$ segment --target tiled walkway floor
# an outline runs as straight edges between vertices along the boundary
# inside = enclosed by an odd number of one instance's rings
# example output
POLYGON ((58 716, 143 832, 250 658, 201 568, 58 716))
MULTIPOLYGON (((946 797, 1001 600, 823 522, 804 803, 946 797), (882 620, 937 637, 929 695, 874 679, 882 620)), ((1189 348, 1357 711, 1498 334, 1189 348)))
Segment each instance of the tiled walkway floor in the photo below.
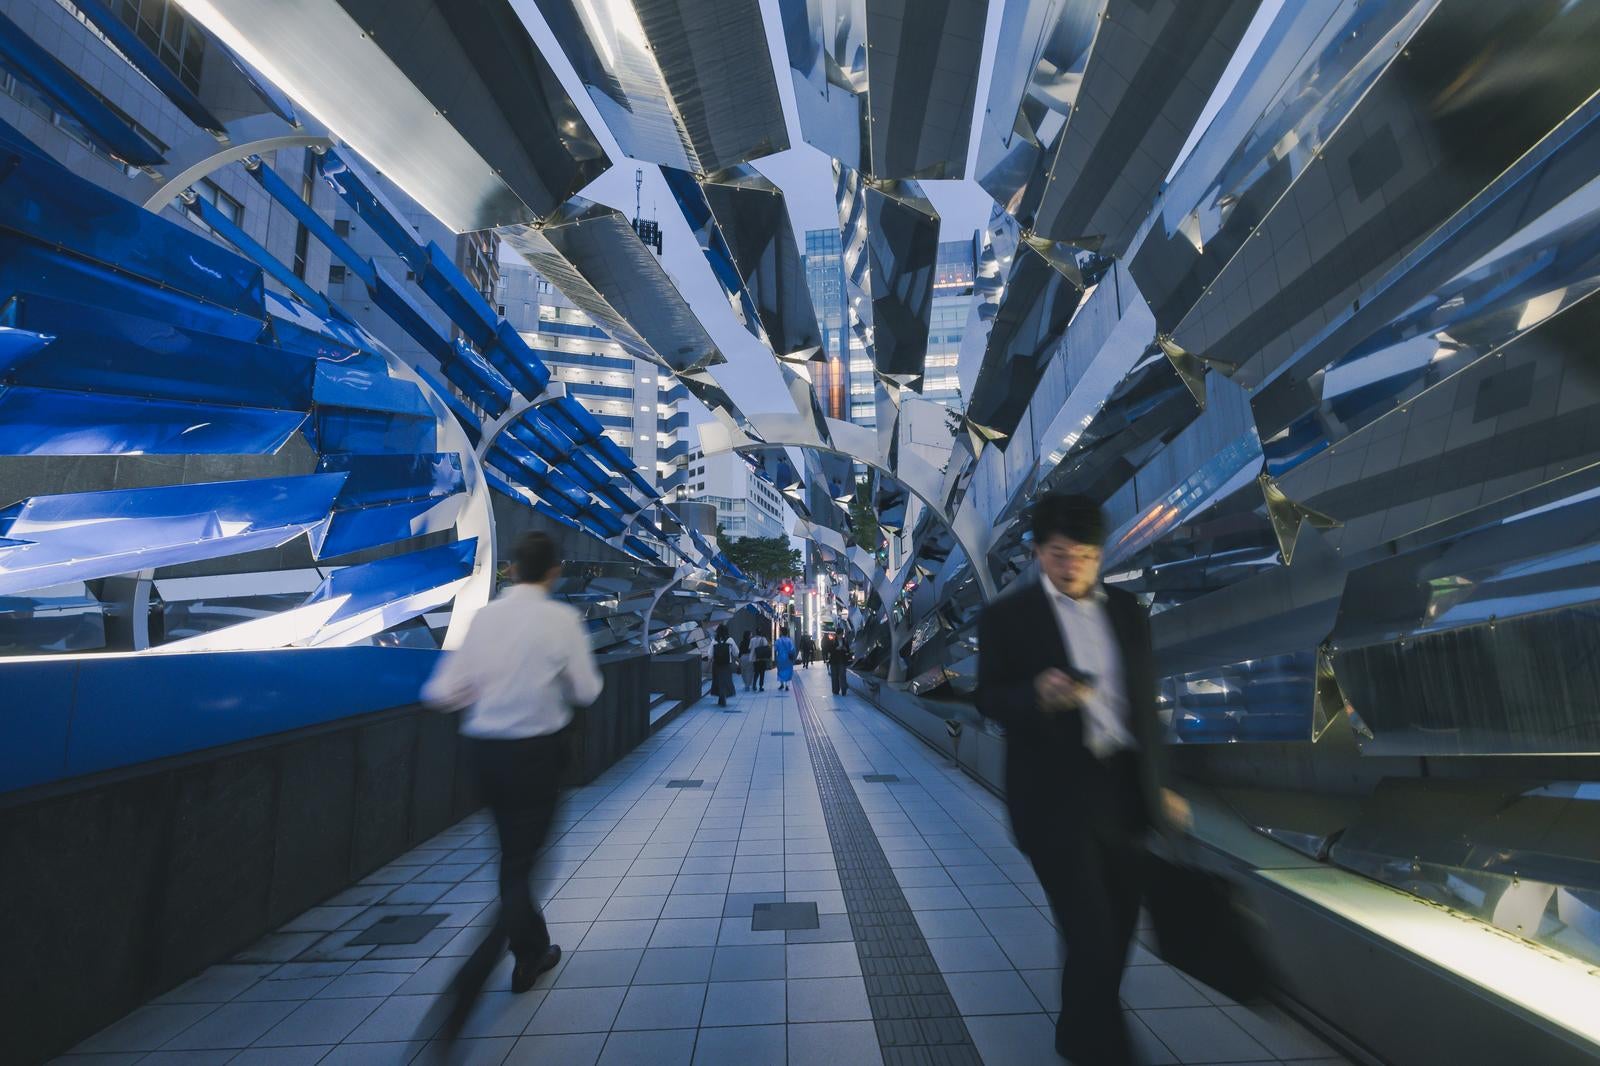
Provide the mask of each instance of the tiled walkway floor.
MULTIPOLYGON (((495 880, 493 831, 483 814, 473 816, 284 927, 228 964, 218 965, 86 1041, 62 1063, 421 1063, 685 1066, 692 1064, 868 1066, 883 1062, 796 702, 771 687, 763 694, 740 694, 726 714, 707 700, 669 724, 595 783, 567 795, 536 883, 563 961, 527 995, 510 994, 508 963, 494 974, 463 1039, 448 1051, 429 1039, 441 1021, 441 992, 490 919, 495 880), (346 946, 382 916, 443 913, 443 920, 414 945, 346 946), (815 902, 819 928, 807 931, 752 932, 752 906, 779 900, 815 902)), ((920 926, 979 1055, 992 1066, 1059 1065, 1051 1044, 1060 950, 1041 891, 1023 857, 1010 844, 1002 804, 891 720, 854 698, 832 699, 821 669, 798 672, 920 926), (866 774, 896 775, 898 782, 868 783, 866 774)), ((1289 1019, 1261 1016, 1222 1001, 1138 947, 1122 993, 1146 1063, 1344 1062, 1289 1019)))

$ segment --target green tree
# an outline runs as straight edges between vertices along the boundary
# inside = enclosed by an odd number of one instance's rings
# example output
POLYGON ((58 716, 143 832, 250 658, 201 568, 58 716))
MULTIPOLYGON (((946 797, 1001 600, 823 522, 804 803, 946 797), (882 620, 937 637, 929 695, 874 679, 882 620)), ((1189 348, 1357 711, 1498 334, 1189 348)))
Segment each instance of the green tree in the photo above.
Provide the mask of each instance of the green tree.
POLYGON ((719 539, 725 553, 730 561, 748 576, 769 584, 788 578, 797 578, 804 572, 801 552, 791 546, 788 536, 771 537, 750 537, 719 539))
POLYGON ((856 545, 872 553, 877 553, 882 539, 877 518, 870 495, 870 482, 864 482, 857 485, 849 505, 849 518, 851 538, 856 545))

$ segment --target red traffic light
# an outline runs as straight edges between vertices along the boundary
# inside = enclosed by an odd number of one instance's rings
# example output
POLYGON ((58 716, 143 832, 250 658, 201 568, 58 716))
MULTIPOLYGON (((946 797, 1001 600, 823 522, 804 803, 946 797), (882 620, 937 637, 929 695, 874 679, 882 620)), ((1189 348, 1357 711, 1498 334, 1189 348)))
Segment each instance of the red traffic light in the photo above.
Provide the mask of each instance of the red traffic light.
POLYGON ((780 586, 780 592, 784 595, 792 595, 794 587, 792 581, 784 581, 780 586))

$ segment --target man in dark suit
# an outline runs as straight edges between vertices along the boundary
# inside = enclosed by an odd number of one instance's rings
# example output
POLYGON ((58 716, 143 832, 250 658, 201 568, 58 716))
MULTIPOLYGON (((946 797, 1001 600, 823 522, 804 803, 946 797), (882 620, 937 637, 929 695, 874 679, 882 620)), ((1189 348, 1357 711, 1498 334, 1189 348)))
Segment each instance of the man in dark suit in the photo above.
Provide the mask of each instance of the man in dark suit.
POLYGON ((1131 1063, 1133 1059, 1118 990, 1140 907, 1143 841, 1149 829, 1189 822, 1184 800, 1162 786, 1163 732, 1155 711, 1155 678, 1147 613, 1132 595, 1100 583, 1100 560, 1107 527, 1100 507, 1089 497, 1046 494, 1033 505, 1032 536, 1039 574, 1020 579, 984 611, 979 620, 978 709, 1006 728, 1006 798, 1017 846, 1033 863, 1066 944, 1056 1048, 1063 1056, 1082 1066, 1131 1063))

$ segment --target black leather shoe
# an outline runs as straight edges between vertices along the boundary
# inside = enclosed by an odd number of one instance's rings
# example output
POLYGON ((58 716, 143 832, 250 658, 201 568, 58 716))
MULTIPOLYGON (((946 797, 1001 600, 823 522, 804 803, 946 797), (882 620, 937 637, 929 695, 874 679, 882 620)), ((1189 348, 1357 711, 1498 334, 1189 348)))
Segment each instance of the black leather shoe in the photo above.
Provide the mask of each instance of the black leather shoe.
POLYGON ((542 956, 535 959, 520 961, 514 966, 511 982, 512 993, 524 993, 532 988, 538 977, 552 969, 559 963, 561 952, 559 945, 551 945, 542 956))

